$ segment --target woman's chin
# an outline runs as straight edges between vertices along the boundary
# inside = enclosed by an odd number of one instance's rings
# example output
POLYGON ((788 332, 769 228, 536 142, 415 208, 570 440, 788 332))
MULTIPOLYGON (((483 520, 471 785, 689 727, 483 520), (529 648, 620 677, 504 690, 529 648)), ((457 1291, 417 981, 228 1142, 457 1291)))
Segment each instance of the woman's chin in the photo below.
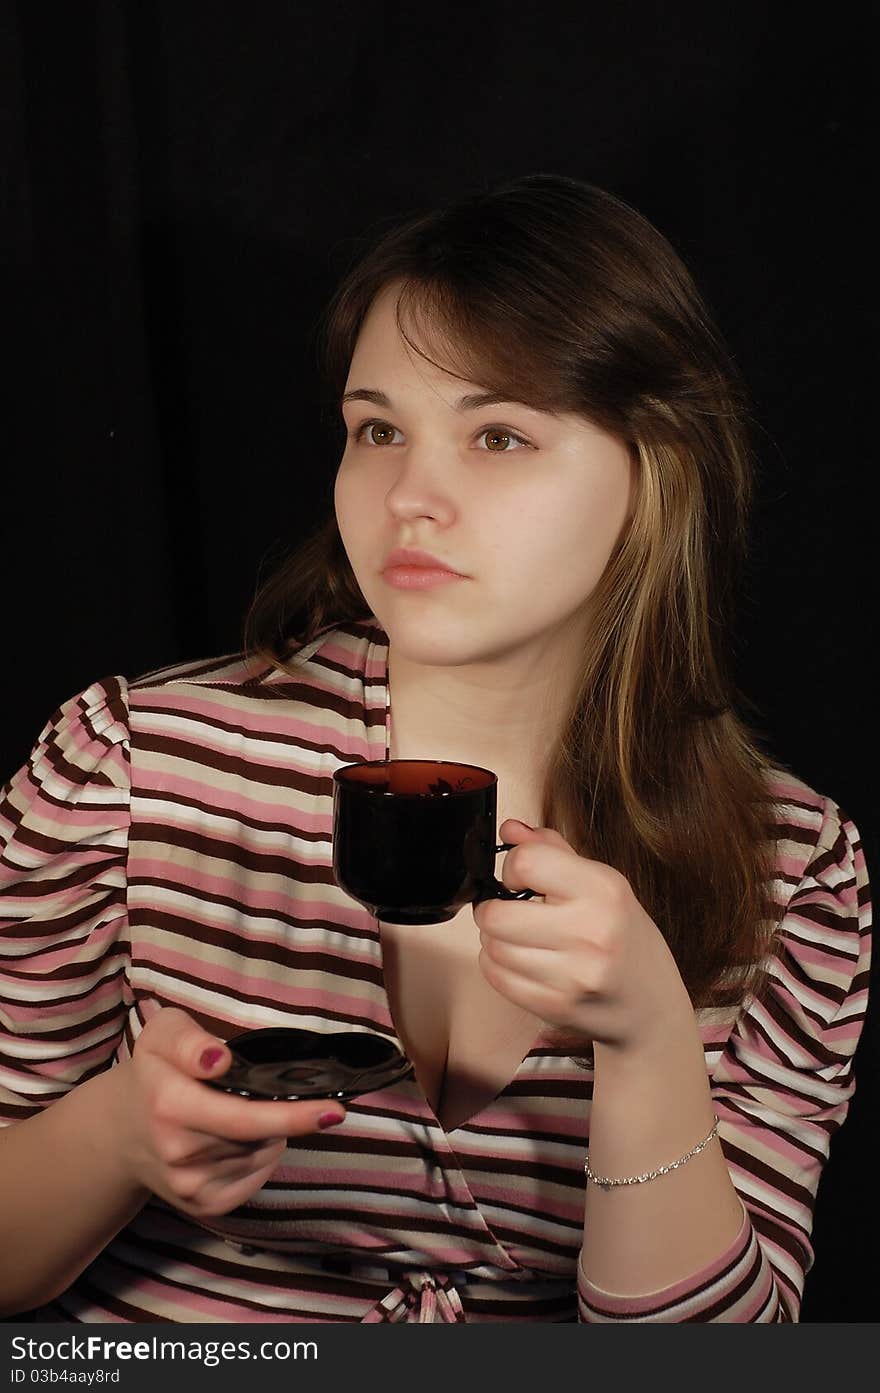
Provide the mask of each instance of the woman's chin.
POLYGON ((399 615, 382 616, 377 614, 377 618, 388 637, 390 645, 399 657, 411 663, 428 666, 458 666, 480 660, 484 655, 484 645, 463 618, 448 618, 441 622, 423 615, 403 618, 399 615))

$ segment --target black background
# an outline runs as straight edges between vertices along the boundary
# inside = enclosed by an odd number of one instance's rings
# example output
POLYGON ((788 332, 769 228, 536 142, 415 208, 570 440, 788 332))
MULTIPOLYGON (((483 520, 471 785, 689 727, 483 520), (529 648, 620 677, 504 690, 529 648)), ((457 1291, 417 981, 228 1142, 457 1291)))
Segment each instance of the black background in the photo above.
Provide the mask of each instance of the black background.
MULTIPOLYGON (((7 346, 4 487, 4 713, 0 778, 22 763, 49 713, 95 678, 233 650, 258 576, 311 528, 331 497, 334 457, 317 370, 313 327, 339 276, 360 243, 392 221, 514 175, 545 170, 589 180, 632 202, 660 228, 692 268, 751 390, 760 475, 750 562, 732 643, 738 684, 759 707, 766 747, 857 821, 872 870, 877 864, 869 679, 874 533, 868 481, 875 469, 868 411, 875 366, 868 344, 866 228, 869 6, 821 12, 770 4, 407 5, 400 3, 160 0, 150 4, 7 5, 0 47, 5 163, 7 346)), ((815 1225, 816 1265, 807 1282, 804 1321, 876 1320, 877 1292, 862 1256, 877 1251, 875 1009, 858 1053, 859 1089, 822 1181, 815 1225)))

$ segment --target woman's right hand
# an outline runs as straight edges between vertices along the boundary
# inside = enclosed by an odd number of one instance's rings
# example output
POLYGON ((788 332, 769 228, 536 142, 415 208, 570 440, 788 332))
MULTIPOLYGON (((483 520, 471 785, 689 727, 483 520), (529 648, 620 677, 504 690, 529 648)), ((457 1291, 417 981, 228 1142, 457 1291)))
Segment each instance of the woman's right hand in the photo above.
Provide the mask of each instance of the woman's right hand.
POLYGON ((166 1006, 151 1016, 138 1038, 131 1058, 110 1071, 116 1076, 114 1130, 120 1139, 122 1164, 132 1181, 147 1188, 176 1208, 197 1217, 222 1215, 244 1203, 271 1177, 290 1137, 304 1136, 343 1120, 346 1111, 338 1101, 323 1099, 295 1102, 259 1101, 237 1097, 205 1086, 203 1080, 222 1075, 232 1063, 229 1049, 180 1009, 166 1006))

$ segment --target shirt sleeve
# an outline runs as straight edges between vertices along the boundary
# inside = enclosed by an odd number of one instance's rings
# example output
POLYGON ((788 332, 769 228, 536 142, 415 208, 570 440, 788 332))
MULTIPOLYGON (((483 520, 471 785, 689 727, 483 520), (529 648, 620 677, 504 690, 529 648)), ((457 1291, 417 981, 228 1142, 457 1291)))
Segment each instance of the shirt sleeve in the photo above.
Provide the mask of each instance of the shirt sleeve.
POLYGON ((121 1037, 125 1016, 127 942, 126 873, 130 798, 128 696, 125 680, 113 677, 94 684, 62 706, 47 723, 28 761, 0 792, 0 1126, 26 1119, 109 1065, 121 1037))
POLYGON ((854 824, 827 800, 818 841, 805 872, 790 899, 779 929, 766 992, 742 1010, 710 1080, 723 1152, 745 1212, 741 1230, 727 1252, 692 1277, 646 1297, 624 1297, 604 1293, 590 1283, 578 1264, 579 1320, 592 1323, 621 1321, 774 1323, 798 1321, 806 1274, 815 1257, 810 1239, 816 1193, 833 1134, 845 1119, 855 1087, 853 1059, 866 1013, 871 946, 871 900, 860 837, 854 824))

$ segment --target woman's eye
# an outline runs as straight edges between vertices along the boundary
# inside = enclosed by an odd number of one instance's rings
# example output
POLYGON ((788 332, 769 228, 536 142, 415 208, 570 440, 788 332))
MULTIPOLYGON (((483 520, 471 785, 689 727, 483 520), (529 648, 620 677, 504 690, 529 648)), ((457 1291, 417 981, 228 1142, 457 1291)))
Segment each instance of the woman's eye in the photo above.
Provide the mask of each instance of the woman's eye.
MULTIPOLYGON (((353 433, 355 441, 368 443, 373 446, 383 446, 392 444, 396 428, 387 422, 376 420, 368 420, 360 425, 353 433)), ((498 453, 509 452, 513 443, 518 447, 528 447, 528 442, 514 432, 504 427, 489 427, 480 432, 478 439, 485 439, 488 451, 498 453)))
POLYGON ((378 421, 365 421, 354 433, 355 441, 361 441, 366 437, 371 445, 386 445, 392 442, 390 438, 394 434, 395 428, 386 422, 378 421))
POLYGON ((519 446, 527 447, 527 442, 517 434, 505 428, 499 427, 492 427, 481 432, 480 438, 487 438, 487 448, 492 452, 509 452, 508 448, 513 441, 519 446))

